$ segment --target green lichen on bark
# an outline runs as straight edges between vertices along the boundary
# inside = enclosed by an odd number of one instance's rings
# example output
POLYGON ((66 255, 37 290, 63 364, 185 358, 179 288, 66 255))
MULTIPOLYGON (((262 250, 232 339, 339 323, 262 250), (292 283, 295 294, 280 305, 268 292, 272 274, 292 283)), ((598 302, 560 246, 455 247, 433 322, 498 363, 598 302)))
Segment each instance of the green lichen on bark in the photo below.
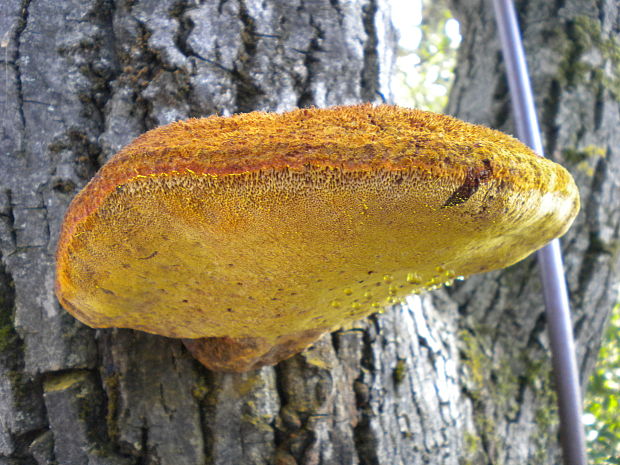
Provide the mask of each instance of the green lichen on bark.
POLYGON ((518 389, 518 379, 515 374, 514 365, 508 358, 499 360, 493 357, 491 346, 491 337, 484 334, 489 334, 488 330, 481 329, 475 333, 461 332, 461 339, 465 365, 468 369, 473 384, 470 387, 473 398, 491 398, 501 411, 511 413, 519 406, 514 405, 512 398, 518 389))
POLYGON ((4 322, 0 322, 0 352, 4 352, 9 348, 13 346, 13 345, 16 340, 14 329, 12 325, 4 324, 4 322))
POLYGON ((505 448, 504 440, 498 426, 501 417, 511 418, 517 411, 519 407, 516 402, 519 383, 509 359, 500 360, 494 357, 491 347, 491 331, 487 328, 481 328, 474 333, 465 331, 460 333, 462 359, 469 381, 466 390, 472 401, 474 412, 474 419, 475 431, 468 431, 464 436, 466 455, 463 459, 465 463, 478 463, 490 461, 494 463, 502 463, 501 453, 505 448))
POLYGON ((492 341, 496 340, 493 329, 481 327, 475 332, 464 331, 460 334, 462 361, 468 381, 465 391, 473 402, 475 430, 464 432, 463 464, 489 462, 501 464, 505 458, 506 444, 503 429, 506 422, 514 421, 521 415, 522 403, 524 388, 535 392, 535 430, 532 435, 532 442, 536 445, 534 453, 530 456, 531 464, 548 464, 549 444, 555 441, 554 435, 557 430, 557 401, 553 383, 551 365, 548 359, 533 359, 527 352, 515 360, 508 354, 498 357, 493 351, 492 341))
POLYGON ((535 444, 534 452, 532 460, 532 464, 548 464, 549 444, 558 441, 555 434, 558 426, 557 396, 553 379, 552 369, 550 363, 546 360, 530 360, 527 366, 526 379, 528 386, 536 392, 535 423, 537 427, 531 438, 532 443, 535 444))
POLYGON ((14 286, 8 275, 5 273, 3 268, 0 268, 0 354, 13 351, 19 342, 19 338, 15 330, 13 321, 14 315, 13 302, 14 304, 14 286))
POLYGON ((393 376, 394 384, 398 386, 405 380, 408 370, 407 363, 405 359, 398 359, 395 366, 393 370, 393 376))
POLYGON ((571 147, 567 147, 563 149, 562 154, 565 161, 573 165, 578 165, 583 162, 588 160, 595 159, 606 156, 606 151, 605 147, 594 145, 589 145, 581 148, 571 147))
POLYGON ((576 147, 565 147, 562 151, 563 160, 585 174, 590 177, 594 176, 596 165, 600 159, 606 157, 607 151, 605 147, 594 145, 586 145, 588 146, 578 148, 576 147))
POLYGON ((112 440, 117 441, 119 436, 119 429, 117 420, 119 405, 119 380, 120 376, 117 374, 112 374, 114 375, 102 377, 107 402, 106 405, 106 420, 107 434, 112 440))
POLYGON ((573 18, 566 24, 565 37, 564 57, 561 64, 561 75, 565 84, 571 87, 582 84, 586 84, 590 86, 594 83, 601 86, 612 94, 615 100, 620 100, 620 43, 616 37, 607 34, 601 29, 601 24, 598 20, 588 16, 580 15, 573 18))

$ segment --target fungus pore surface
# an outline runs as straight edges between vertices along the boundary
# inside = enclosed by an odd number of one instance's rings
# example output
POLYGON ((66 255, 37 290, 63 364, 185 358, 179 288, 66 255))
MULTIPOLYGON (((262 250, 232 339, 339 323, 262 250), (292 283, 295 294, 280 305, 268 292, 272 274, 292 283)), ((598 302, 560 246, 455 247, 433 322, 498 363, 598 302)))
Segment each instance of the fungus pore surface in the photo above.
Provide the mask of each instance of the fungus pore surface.
POLYGON ((390 106, 361 105, 323 109, 302 109, 283 114, 257 112, 226 117, 213 117, 176 122, 145 133, 115 155, 74 199, 66 215, 57 252, 57 296, 64 307, 78 319, 92 327, 127 327, 171 337, 197 339, 187 346, 210 368, 238 371, 277 361, 301 349, 321 334, 376 311, 412 293, 437 286, 459 277, 505 267, 518 261, 566 231, 580 207, 574 180, 563 167, 539 156, 517 140, 499 132, 442 115, 390 106))

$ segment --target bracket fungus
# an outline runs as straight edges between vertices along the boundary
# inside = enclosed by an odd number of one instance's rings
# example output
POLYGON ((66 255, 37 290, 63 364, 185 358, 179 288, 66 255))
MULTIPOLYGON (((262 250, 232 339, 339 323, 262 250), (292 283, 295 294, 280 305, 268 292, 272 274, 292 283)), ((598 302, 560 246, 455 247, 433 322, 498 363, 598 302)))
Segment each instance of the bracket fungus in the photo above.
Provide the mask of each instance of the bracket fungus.
POLYGON ((379 310, 411 294, 447 283, 458 277, 502 268, 517 262, 567 230, 579 208, 578 191, 570 174, 561 166, 539 156, 511 136, 447 116, 386 105, 365 105, 299 110, 281 114, 260 112, 180 121, 146 132, 115 155, 74 199, 66 215, 58 246, 56 293, 63 307, 88 326, 131 328, 183 340, 195 357, 212 370, 243 371, 280 361, 304 349, 324 333, 379 310))

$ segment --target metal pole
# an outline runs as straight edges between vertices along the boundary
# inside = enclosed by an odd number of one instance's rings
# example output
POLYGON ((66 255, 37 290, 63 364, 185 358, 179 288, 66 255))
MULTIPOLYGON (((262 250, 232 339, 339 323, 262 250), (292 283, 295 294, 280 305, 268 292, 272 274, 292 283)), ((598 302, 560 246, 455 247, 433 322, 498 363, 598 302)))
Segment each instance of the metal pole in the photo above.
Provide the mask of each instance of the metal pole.
MULTIPOLYGON (((558 392, 558 399, 561 428, 561 442, 565 465, 586 465, 585 439, 582 418, 583 410, 567 292, 559 243, 556 239, 538 252, 552 353, 552 360, 558 392)), ((540 155, 544 156, 541 137, 520 34, 512 0, 493 0, 504 59, 506 66, 518 137, 540 155)))

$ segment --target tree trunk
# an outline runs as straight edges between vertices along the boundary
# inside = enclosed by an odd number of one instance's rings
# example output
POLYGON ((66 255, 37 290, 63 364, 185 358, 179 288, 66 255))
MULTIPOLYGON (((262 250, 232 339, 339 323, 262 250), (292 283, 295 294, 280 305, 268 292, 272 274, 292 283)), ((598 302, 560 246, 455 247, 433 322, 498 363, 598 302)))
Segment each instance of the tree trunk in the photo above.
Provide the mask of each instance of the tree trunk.
MULTIPOLYGON (((561 240, 570 296, 581 381, 584 386, 596 360, 603 328, 617 298, 619 253, 620 205, 619 185, 620 173, 620 51, 620 7, 617 2, 572 0, 561 2, 531 0, 518 2, 517 6, 541 127, 546 156, 562 164, 572 172, 580 188, 582 210, 571 229, 561 240)), ((477 448, 475 463, 561 463, 556 445, 557 418, 550 372, 548 336, 537 265, 533 257, 506 270, 472 278, 450 294, 459 307, 462 349, 460 361, 471 379, 464 382, 463 394, 472 407, 477 448)), ((508 90, 490 0, 452 0, 452 10, 460 23, 463 36, 448 112, 464 119, 514 133, 508 90)))
MULTIPOLYGON (((207 1, 169 0, 2 0, 0 23, 4 68, 0 153, 0 464, 192 465, 197 464, 375 464, 558 463, 557 425, 544 312, 535 261, 531 258, 507 270, 474 277, 451 289, 434 292, 323 338, 309 350, 276 366, 238 375, 209 372, 190 356, 180 341, 129 330, 93 330, 82 325, 61 309, 54 297, 54 250, 62 217, 69 201, 107 158, 142 132, 177 119, 256 110, 283 111, 299 106, 389 101, 389 85, 395 38, 389 22, 386 0, 207 1)), ((600 335, 614 298, 611 285, 617 281, 620 208, 617 195, 620 159, 618 58, 619 13, 614 2, 523 2, 521 14, 548 154, 570 168, 580 184, 584 209, 563 242, 575 320, 581 374, 584 380, 596 357, 600 335)), ((449 111, 462 118, 511 131, 509 104, 490 3, 454 2, 454 10, 462 24, 463 43, 449 111)))

